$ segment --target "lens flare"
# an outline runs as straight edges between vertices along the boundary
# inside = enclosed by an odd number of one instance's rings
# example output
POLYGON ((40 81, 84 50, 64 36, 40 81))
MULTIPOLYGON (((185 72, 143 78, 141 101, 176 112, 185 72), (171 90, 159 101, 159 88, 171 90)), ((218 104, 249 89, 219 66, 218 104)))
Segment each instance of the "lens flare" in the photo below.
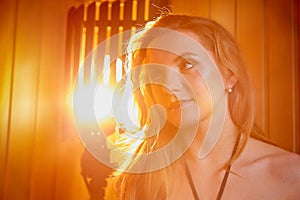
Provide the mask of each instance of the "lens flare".
POLYGON ((102 84, 103 85, 98 85, 98 87, 96 89, 94 97, 94 107, 96 118, 99 121, 104 120, 112 115, 111 111, 112 109, 112 100, 113 90, 109 87, 102 84))

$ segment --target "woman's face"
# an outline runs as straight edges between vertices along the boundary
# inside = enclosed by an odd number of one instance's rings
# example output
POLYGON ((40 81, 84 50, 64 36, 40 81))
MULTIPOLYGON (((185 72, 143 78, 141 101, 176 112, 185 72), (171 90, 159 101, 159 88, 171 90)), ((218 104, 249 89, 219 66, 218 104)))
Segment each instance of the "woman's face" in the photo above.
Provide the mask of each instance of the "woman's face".
MULTIPOLYGON (((150 85, 151 91, 155 104, 159 104, 164 107, 167 115, 167 120, 177 128, 184 127, 188 127, 197 124, 202 121, 210 119, 212 105, 210 92, 206 83, 205 76, 210 73, 199 69, 203 63, 203 57, 211 59, 209 55, 200 55, 196 48, 192 48, 192 45, 187 44, 185 40, 181 40, 172 34, 165 33, 163 36, 155 38, 152 42, 150 46, 156 46, 165 42, 172 44, 172 48, 176 47, 176 51, 173 50, 169 51, 164 47, 162 49, 156 48, 147 49, 145 63, 147 75, 154 81, 150 85)), ((200 44, 198 37, 193 33, 185 31, 181 31, 179 32, 189 37, 200 44)))

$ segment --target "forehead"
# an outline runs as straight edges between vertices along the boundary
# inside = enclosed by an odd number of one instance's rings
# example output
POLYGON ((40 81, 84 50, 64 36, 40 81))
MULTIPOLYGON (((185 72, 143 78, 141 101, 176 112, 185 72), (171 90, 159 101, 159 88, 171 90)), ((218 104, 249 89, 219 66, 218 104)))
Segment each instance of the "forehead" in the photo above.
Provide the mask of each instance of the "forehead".
POLYGON ((173 61, 180 57, 180 55, 177 55, 171 52, 165 50, 159 49, 153 49, 151 48, 146 50, 146 54, 145 61, 150 63, 153 62, 164 63, 168 63, 173 61))
POLYGON ((159 54, 163 57, 164 56, 179 56, 190 53, 193 54, 197 54, 205 56, 207 55, 207 52, 203 46, 202 46, 198 36, 195 33, 188 31, 183 30, 177 31, 172 30, 168 29, 162 33, 160 32, 153 36, 153 38, 146 48, 148 53, 152 55, 155 54, 159 54))
POLYGON ((192 62, 196 68, 196 70, 205 76, 210 76, 211 74, 215 74, 219 77, 219 71, 214 59, 213 54, 204 48, 204 47, 201 43, 199 36, 193 32, 183 30, 177 31, 169 29, 163 29, 161 32, 161 27, 153 31, 150 36, 151 40, 149 43, 142 43, 140 47, 145 50, 146 48, 146 52, 145 63, 157 63, 165 65, 173 64, 173 61, 180 60, 175 58, 182 58, 192 62))

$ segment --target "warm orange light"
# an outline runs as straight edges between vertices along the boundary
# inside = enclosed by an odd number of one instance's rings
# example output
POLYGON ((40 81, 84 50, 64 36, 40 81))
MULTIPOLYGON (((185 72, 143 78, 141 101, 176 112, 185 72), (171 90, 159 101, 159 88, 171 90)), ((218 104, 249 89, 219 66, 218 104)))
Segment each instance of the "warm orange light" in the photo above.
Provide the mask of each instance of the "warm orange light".
POLYGON ((94 101, 95 102, 94 107, 96 118, 99 122, 100 121, 104 120, 112 115, 112 100, 113 92, 111 88, 102 84, 103 85, 98 85, 95 92, 94 101))
POLYGON ((105 66, 109 66, 110 62, 110 55, 105 55, 104 60, 104 64, 105 68, 103 74, 103 84, 105 85, 109 85, 110 81, 110 68, 105 66))
POLYGON ((121 59, 118 58, 116 62, 116 81, 119 82, 122 78, 122 63, 121 59))
MULTIPOLYGON (((89 81, 85 81, 86 77, 84 77, 84 69, 80 68, 77 75, 77 81, 75 86, 73 92, 68 95, 67 100, 68 107, 73 106, 72 108, 74 117, 78 122, 83 124, 88 125, 96 123, 106 123, 105 127, 110 120, 112 125, 112 103, 113 89, 110 85, 110 67, 106 67, 110 65, 110 55, 105 55, 104 60, 104 68, 103 75, 99 81, 97 78, 95 72, 96 70, 95 59, 93 56, 91 64, 89 81)), ((121 79, 120 75, 119 73, 118 78, 121 79)), ((119 65, 123 65, 120 62, 119 65)))
MULTIPOLYGON (((127 124, 130 128, 134 129, 139 126, 138 119, 138 110, 133 97, 133 89, 128 81, 126 84, 126 90, 121 94, 114 93, 114 89, 111 85, 112 80, 111 79, 111 72, 110 67, 111 58, 109 54, 104 55, 104 69, 99 80, 95 74, 96 70, 95 59, 96 58, 92 57, 89 81, 84 81, 87 79, 84 75, 84 69, 79 69, 77 76, 77 81, 72 94, 68 99, 69 104, 73 106, 72 111, 77 124, 78 123, 85 126, 93 126, 97 124, 111 133, 115 125, 115 120, 121 120, 122 123, 127 124), (114 113, 112 106, 113 96, 118 102, 117 108, 114 113)), ((122 70, 122 60, 117 58, 115 68, 116 75, 115 78, 117 83, 122 80, 123 71, 122 70)))

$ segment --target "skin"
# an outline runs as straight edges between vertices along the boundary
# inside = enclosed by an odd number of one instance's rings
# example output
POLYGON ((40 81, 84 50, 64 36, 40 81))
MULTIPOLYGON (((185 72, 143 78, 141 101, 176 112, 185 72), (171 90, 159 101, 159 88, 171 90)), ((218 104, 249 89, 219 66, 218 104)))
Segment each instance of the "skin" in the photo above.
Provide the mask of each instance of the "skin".
MULTIPOLYGON (((200 117, 197 135, 190 148, 184 155, 192 175, 193 181, 200 199, 216 199, 217 194, 225 172, 223 168, 229 159, 237 137, 238 133, 237 129, 232 121, 227 108, 226 111, 225 123, 220 137, 213 149, 205 158, 200 160, 198 156, 199 149, 203 141, 210 122, 212 103, 210 99, 209 91, 201 75, 194 69, 195 64, 189 60, 183 59, 179 56, 162 50, 147 50, 147 54, 146 63, 158 63, 168 67, 181 75, 188 81, 196 95, 196 99, 187 98, 189 102, 183 102, 181 107, 171 110, 170 105, 178 100, 174 97, 183 98, 186 96, 190 97, 184 89, 184 85, 171 79, 172 73, 166 75, 166 81, 171 85, 167 91, 161 87, 153 86, 154 96, 155 101, 161 104, 165 107, 167 114, 167 120, 176 127, 180 126, 180 116, 183 112, 184 117, 190 117, 190 123, 195 123, 195 116, 193 116, 193 110, 196 106, 200 111, 200 117)), ((268 144, 249 138, 247 145, 240 156, 232 165, 231 172, 222 199, 270 199, 274 200, 279 199, 300 199, 300 156, 268 144)), ((175 171, 174 180, 170 199, 194 199, 186 176, 182 175, 184 172, 184 167, 178 167, 175 171)), ((220 92, 220 96, 224 94, 226 98, 230 95, 227 91, 228 88, 233 88, 236 81, 236 77, 232 76, 223 76, 224 90, 220 92)), ((180 31, 183 33, 200 43, 199 39, 195 34, 185 31, 180 31)), ((184 52, 192 55, 196 53, 186 47, 184 52)))
POLYGON ((168 66, 169 70, 163 74, 167 77, 164 81, 168 88, 160 86, 152 86, 153 94, 155 102, 159 103, 164 106, 168 115, 168 121, 176 127, 180 126, 180 117, 181 113, 185 119, 188 119, 188 123, 195 123, 197 122, 194 116, 195 109, 201 109, 201 113, 203 116, 201 120, 203 120, 208 116, 208 112, 211 106, 210 103, 209 94, 206 85, 201 76, 194 66, 190 63, 184 59, 179 56, 173 54, 162 50, 147 50, 147 62, 152 63, 159 63, 164 66, 168 66), (183 81, 179 81, 171 76, 183 76, 184 78, 191 86, 196 95, 195 96, 189 92, 187 87, 183 81))

